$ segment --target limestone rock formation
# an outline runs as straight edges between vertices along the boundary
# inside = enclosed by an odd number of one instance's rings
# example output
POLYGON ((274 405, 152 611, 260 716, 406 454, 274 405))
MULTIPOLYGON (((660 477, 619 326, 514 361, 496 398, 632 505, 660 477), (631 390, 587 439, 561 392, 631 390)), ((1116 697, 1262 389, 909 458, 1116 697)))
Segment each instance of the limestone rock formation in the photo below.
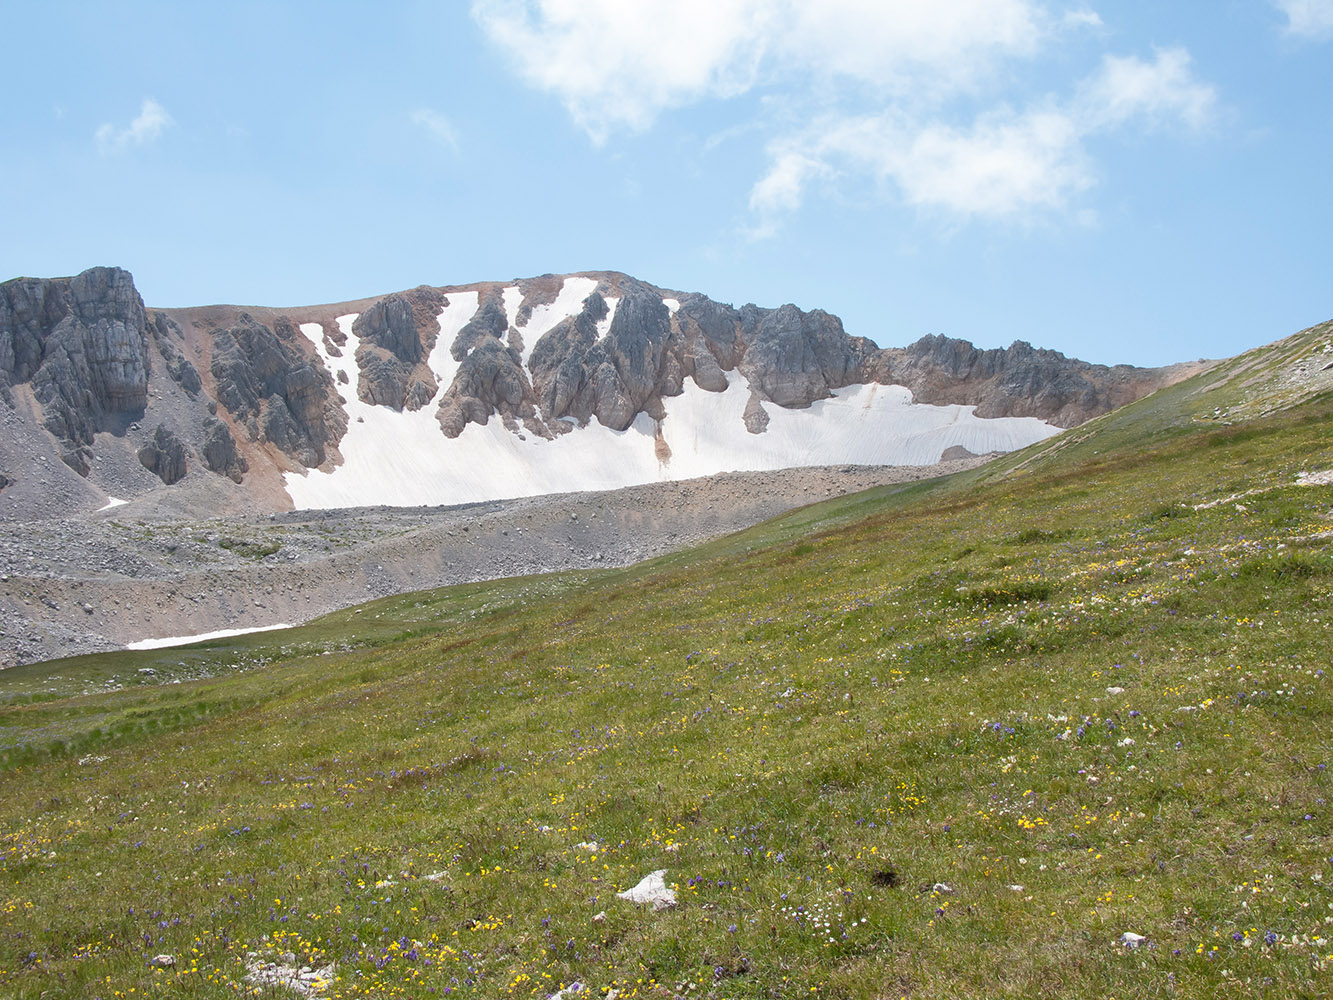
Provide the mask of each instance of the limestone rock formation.
POLYGON ((408 293, 391 295, 380 300, 358 316, 353 325, 353 333, 361 342, 355 357, 360 371, 358 395, 363 401, 400 410, 418 410, 434 397, 440 388, 428 367, 422 363, 434 346, 438 325, 435 318, 446 299, 435 289, 420 288, 408 293))
POLYGON ((49 279, 19 278, 0 285, 0 379, 8 385, 28 384, 42 411, 43 426, 59 440, 61 460, 83 476, 89 474, 94 434, 104 430, 119 430, 145 408, 151 363, 145 310, 128 271, 99 266, 71 278, 49 279))
POLYGON ((197 396, 202 388, 202 381, 196 368, 181 352, 179 345, 184 338, 179 324, 163 313, 159 311, 154 313, 151 329, 154 342, 166 363, 167 374, 191 396, 197 396))
POLYGON ((186 452, 184 445, 176 435, 164 425, 159 424, 152 440, 139 449, 138 457, 141 464, 160 478, 165 485, 172 485, 185 477, 187 469, 186 452))
POLYGON ((209 470, 228 477, 238 484, 243 481, 243 474, 248 471, 248 464, 245 458, 238 453, 234 439, 227 425, 212 415, 204 419, 204 438, 201 452, 205 465, 209 470))
POLYGON ((978 416, 1033 416, 1066 428, 1130 402, 1166 384, 1174 377, 1169 369, 1146 369, 1123 365, 1112 367, 1089 364, 1018 340, 1008 348, 982 350, 963 340, 934 335, 921 338, 907 348, 880 350, 870 357, 863 371, 867 381, 905 385, 913 391, 915 400, 925 403, 957 403, 975 405, 978 416))
POLYGON ((211 372, 215 383, 216 397, 247 430, 252 441, 269 442, 308 468, 321 465, 346 428, 346 417, 339 403, 332 378, 325 368, 314 363, 299 346, 305 342, 289 321, 277 321, 272 329, 242 311, 235 325, 214 332, 211 372))

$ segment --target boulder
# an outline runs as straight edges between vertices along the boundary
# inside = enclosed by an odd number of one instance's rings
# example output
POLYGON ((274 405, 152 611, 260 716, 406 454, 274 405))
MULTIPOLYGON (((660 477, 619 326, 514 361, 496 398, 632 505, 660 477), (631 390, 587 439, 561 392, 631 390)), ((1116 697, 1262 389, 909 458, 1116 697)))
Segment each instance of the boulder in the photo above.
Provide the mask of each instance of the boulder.
POLYGON ((204 419, 204 439, 201 451, 205 466, 211 471, 225 476, 240 484, 244 473, 248 471, 248 464, 245 458, 237 452, 234 439, 227 424, 211 416, 204 419))
POLYGON ((164 425, 158 425, 152 440, 139 449, 138 457, 141 464, 156 475, 167 485, 172 485, 185 477, 187 469, 186 450, 184 445, 174 433, 164 425))

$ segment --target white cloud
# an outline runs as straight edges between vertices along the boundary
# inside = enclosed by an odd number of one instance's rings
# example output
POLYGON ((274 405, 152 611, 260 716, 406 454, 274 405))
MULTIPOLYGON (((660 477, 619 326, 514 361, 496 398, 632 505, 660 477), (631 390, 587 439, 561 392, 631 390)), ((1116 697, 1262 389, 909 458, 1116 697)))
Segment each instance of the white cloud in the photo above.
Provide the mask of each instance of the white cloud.
POLYGON ((771 150, 773 166, 752 190, 750 208, 766 219, 760 233, 775 232, 777 214, 797 209, 811 180, 849 174, 891 183, 907 205, 964 216, 1008 217, 1037 208, 1059 208, 1066 203, 1070 195, 1091 185, 1091 175, 1079 142, 1078 126, 1069 115, 1056 108, 1040 108, 1021 113, 998 109, 964 127, 912 121, 895 112, 825 121, 807 134, 778 142, 771 150))
POLYGON ((1096 180, 1084 143, 1085 138, 1134 121, 1160 125, 1176 121, 1197 129, 1210 121, 1216 99, 1213 89, 1197 82, 1190 73, 1188 54, 1175 49, 1158 52, 1153 62, 1130 57, 1106 57, 1100 70, 1080 86, 1072 102, 1043 101, 1020 112, 1003 107, 988 110, 965 126, 916 117, 895 109, 870 115, 826 117, 805 130, 770 144, 770 169, 752 189, 749 207, 763 220, 752 232, 767 236, 776 231, 780 215, 799 209, 811 181, 838 176, 869 176, 893 186, 905 204, 961 217, 1012 218, 1043 210, 1060 210, 1096 180))
POLYGON ((1089 8, 1080 8, 1066 11, 1062 19, 1065 26, 1073 28, 1100 28, 1104 26, 1104 22, 1097 12, 1089 8))
POLYGON ((792 74, 827 80, 843 79, 894 92, 939 95, 976 86, 1000 57, 1034 54, 1041 35, 1039 10, 1031 0, 822 0, 817 5, 797 0, 499 0, 473 0, 473 16, 533 86, 557 94, 580 126, 599 143, 617 129, 646 129, 660 111, 707 98, 726 98, 745 92, 762 80, 792 74))
POLYGON ((163 106, 152 98, 145 98, 142 103, 139 115, 125 128, 118 128, 107 122, 96 130, 95 137, 100 149, 104 152, 114 152, 123 150, 131 145, 141 145, 157 138, 163 130, 174 123, 171 117, 163 106))
POLYGON ((456 130, 448 118, 435 110, 427 108, 418 108, 411 113, 410 118, 411 122, 424 130, 434 139, 454 151, 458 151, 458 136, 456 130))
POLYGON ((1155 61, 1149 62, 1133 57, 1105 56, 1099 72, 1082 86, 1080 113, 1086 116, 1089 130, 1120 125, 1132 119, 1144 119, 1154 126, 1179 121, 1193 128, 1202 128, 1212 119, 1216 104, 1216 92, 1212 86, 1198 82, 1192 75, 1188 51, 1178 48, 1157 50, 1155 61))
POLYGON ((804 189, 814 177, 831 175, 832 171, 823 158, 831 151, 822 145, 816 152, 820 158, 791 148, 779 149, 775 151, 773 162, 767 174, 753 186, 750 198, 750 208, 760 215, 767 216, 795 210, 800 205, 804 189))
POLYGON ((597 144, 619 130, 646 130, 664 110, 756 91, 763 95, 765 112, 718 135, 741 135, 758 121, 769 134, 767 170, 750 189, 751 236, 774 234, 782 218, 799 209, 811 186, 874 180, 908 205, 962 217, 1011 218, 1034 211, 1062 210, 1095 180, 1095 171, 1083 143, 1091 135, 1129 126, 1206 125, 1216 112, 1216 90, 1195 78, 1185 49, 1159 49, 1151 59, 1106 56, 1095 73, 1057 96, 1004 100, 1017 75, 1068 31, 1104 28, 1101 16, 1086 3, 1055 10, 1047 0, 653 0, 473 0, 472 15, 532 86, 555 95, 597 144))
POLYGON ((1288 16, 1288 33, 1318 39, 1333 38, 1333 0, 1273 0, 1275 6, 1288 16))
POLYGON ((751 87, 768 33, 766 4, 751 0, 585 0, 475 0, 472 14, 494 41, 511 56, 521 74, 536 87, 557 93, 577 123, 599 143, 618 128, 645 129, 660 110, 709 96, 732 96, 751 87))

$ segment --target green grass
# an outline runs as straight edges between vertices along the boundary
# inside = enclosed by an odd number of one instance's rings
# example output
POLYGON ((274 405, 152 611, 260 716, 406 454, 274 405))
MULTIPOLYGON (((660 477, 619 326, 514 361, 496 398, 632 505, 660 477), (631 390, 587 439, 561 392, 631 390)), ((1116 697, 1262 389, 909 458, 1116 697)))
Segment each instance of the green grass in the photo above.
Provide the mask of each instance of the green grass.
POLYGON ((625 997, 1321 997, 1333 981, 1330 639, 1333 593, 1331 489, 1294 485, 1298 471, 1333 467, 1333 404, 1320 398, 1248 418, 1241 431, 1196 418, 1209 392, 1242 409, 1246 397, 1214 374, 970 474, 831 500, 702 547, 627 569, 501 581, 386 599, 298 628, 177 649, 77 658, 0 673, 0 994, 19 997, 236 996, 249 952, 338 966, 327 997, 545 996, 575 981, 625 997), (660 867, 677 889, 679 906, 653 914, 614 897, 660 867), (1148 937, 1136 951, 1118 944, 1126 930, 1148 937), (174 970, 149 966, 163 951, 177 957, 174 970))

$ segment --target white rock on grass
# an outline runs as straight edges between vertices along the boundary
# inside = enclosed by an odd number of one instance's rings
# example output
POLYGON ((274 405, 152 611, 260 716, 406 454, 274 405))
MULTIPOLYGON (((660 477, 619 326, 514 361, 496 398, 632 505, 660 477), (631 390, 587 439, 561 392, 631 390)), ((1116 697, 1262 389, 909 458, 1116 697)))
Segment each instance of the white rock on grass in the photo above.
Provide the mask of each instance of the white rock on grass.
POLYGON ((1106 687, 1106 693, 1109 695, 1116 695, 1123 694, 1125 690, 1123 687, 1115 686, 1106 687))
POLYGON ((1125 931, 1119 939, 1122 946, 1128 949, 1134 949, 1139 947, 1148 939, 1144 936, 1133 932, 1125 931))
POLYGON ((618 898, 625 899, 637 904, 651 904, 655 911, 676 906, 676 893, 665 884, 664 877, 666 870, 659 870, 646 875, 635 887, 617 894, 618 898))
POLYGON ((551 994, 549 1000, 571 1000, 571 998, 580 996, 586 992, 585 988, 581 982, 576 981, 558 991, 558 992, 551 994))
POLYGON ((173 968, 175 964, 174 956, 170 954, 159 954, 153 958, 151 964, 160 968, 173 968))
POLYGON ((282 957, 289 962, 266 962, 254 957, 246 963, 246 981, 262 989, 278 986, 285 987, 303 996, 311 996, 323 992, 334 975, 335 965, 331 964, 317 969, 308 966, 296 967, 294 956, 288 953, 282 957))

